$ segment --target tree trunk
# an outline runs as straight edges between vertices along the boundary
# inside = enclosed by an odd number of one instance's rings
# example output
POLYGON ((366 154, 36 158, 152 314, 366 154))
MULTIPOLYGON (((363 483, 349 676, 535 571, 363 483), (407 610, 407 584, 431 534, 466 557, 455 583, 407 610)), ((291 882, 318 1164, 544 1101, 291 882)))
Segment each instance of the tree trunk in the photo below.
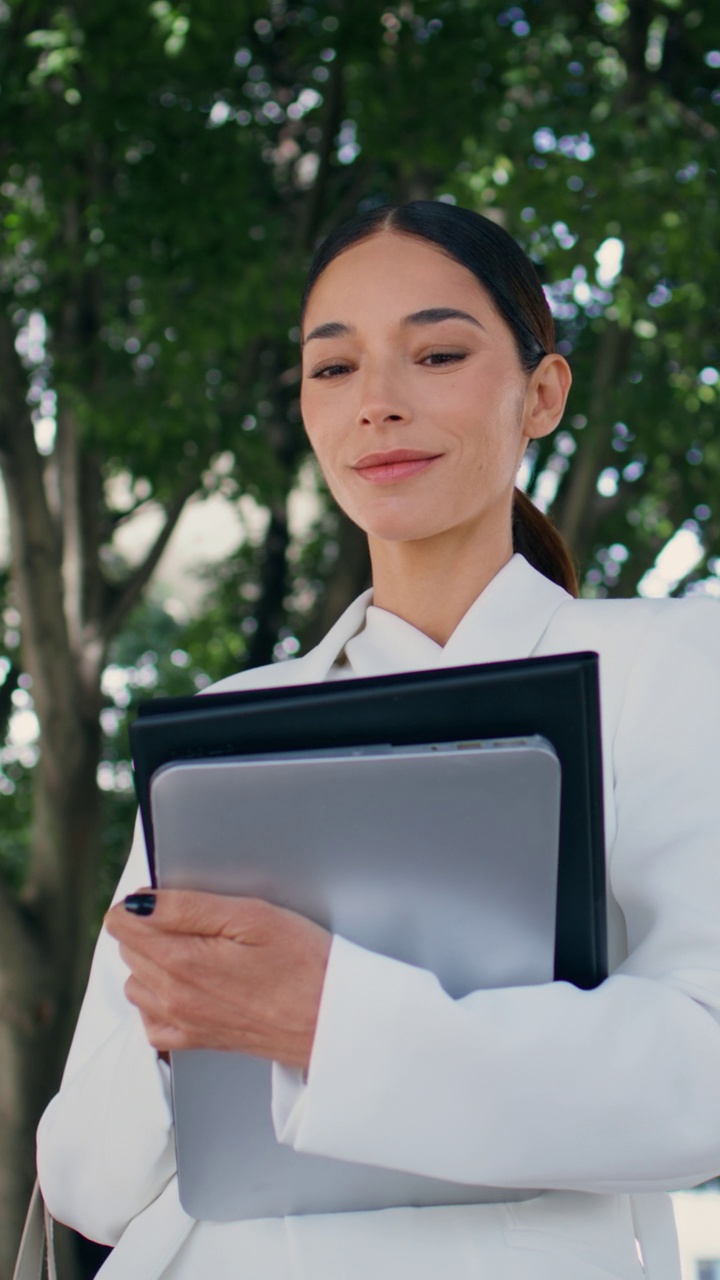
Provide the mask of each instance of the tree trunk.
POLYGON ((45 875, 30 878, 19 903, 4 894, 0 903, 0 1060, 4 1066, 0 1075, 0 1213, 0 1280, 9 1280, 34 1176, 34 1135, 42 1109, 57 1088, 83 991, 93 939, 97 855, 100 833, 99 796, 95 779, 101 739, 97 722, 79 720, 75 723, 71 771, 44 757, 37 766, 33 840, 35 849, 52 851, 50 858, 39 857, 37 866, 46 867, 58 858, 67 873, 52 889, 45 875))
POLYGON ((596 490, 597 478, 603 462, 612 456, 610 423, 612 399, 628 358, 629 338, 616 322, 610 321, 606 326, 599 346, 594 370, 587 414, 588 423, 582 435, 566 480, 552 509, 552 516, 560 532, 569 544, 578 562, 582 565, 586 561, 600 513, 596 490))
POLYGON ((0 1280, 9 1280, 34 1175, 35 1128, 44 1106, 57 1088, 85 984, 93 944, 100 837, 100 796, 96 778, 101 748, 101 678, 109 642, 140 597, 195 485, 183 478, 167 504, 165 522, 145 557, 121 585, 111 588, 103 578, 98 513, 102 481, 99 461, 84 455, 73 415, 63 410, 58 419, 56 510, 48 499, 45 461, 38 453, 26 399, 27 385, 15 350, 13 325, 0 314, 0 465, 7 495, 11 538, 13 593, 22 618, 23 668, 32 678, 32 694, 41 732, 41 756, 34 770, 32 836, 26 881, 18 898, 0 882, 0 1280))
POLYGON ((271 663, 280 628, 285 616, 284 602, 288 578, 287 553, 289 538, 286 499, 273 503, 270 512, 270 521, 266 535, 261 575, 261 594, 255 613, 257 624, 248 652, 247 667, 251 668, 271 663))
POLYGON ((366 534, 343 514, 338 512, 338 555, 334 570, 327 580, 318 609, 300 637, 304 653, 316 645, 351 602, 371 584, 371 569, 366 534))

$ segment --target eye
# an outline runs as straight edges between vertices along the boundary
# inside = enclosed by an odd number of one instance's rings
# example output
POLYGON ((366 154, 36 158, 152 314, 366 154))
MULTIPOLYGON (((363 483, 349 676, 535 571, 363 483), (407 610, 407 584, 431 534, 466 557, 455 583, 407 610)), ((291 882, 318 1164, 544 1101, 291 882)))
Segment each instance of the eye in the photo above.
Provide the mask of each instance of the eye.
POLYGON ((334 362, 318 367, 306 376, 310 378, 317 379, 329 380, 351 371, 351 365, 341 362, 334 362))
POLYGON ((437 351, 429 353, 423 357, 420 363, 432 366, 441 366, 449 364, 461 362, 466 358, 466 352, 450 351, 437 351))

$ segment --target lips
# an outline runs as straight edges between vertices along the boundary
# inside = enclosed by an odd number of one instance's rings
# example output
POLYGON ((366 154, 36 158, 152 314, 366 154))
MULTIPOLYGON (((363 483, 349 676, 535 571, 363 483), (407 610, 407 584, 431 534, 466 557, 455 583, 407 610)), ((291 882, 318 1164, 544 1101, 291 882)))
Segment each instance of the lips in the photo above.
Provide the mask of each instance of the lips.
POLYGON ((427 451, 407 449, 398 449, 390 451, 371 453, 362 457, 353 465, 356 470, 363 470, 367 468, 382 467, 398 463, 432 460, 438 455, 427 454, 427 451))
POLYGON ((354 468, 359 477, 367 482, 380 485, 393 484, 406 480, 427 470, 437 462, 441 455, 430 455, 423 451, 403 449, 365 455, 354 464, 354 468))

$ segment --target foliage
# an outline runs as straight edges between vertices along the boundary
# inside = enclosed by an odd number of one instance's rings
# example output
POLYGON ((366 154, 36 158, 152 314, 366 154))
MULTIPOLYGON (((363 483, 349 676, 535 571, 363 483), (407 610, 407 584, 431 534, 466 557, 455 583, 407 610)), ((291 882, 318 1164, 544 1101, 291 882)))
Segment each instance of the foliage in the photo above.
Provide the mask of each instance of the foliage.
MULTIPOLYGON (((106 898, 122 857, 132 810, 125 724, 139 697, 151 692, 189 692, 241 666, 290 655, 326 626, 327 616, 365 585, 368 562, 308 464, 298 405, 298 300, 309 255, 319 236, 359 208, 416 197, 456 200, 499 220, 530 251, 546 287, 575 379, 567 423, 528 455, 522 479, 537 504, 549 510, 574 547, 588 594, 702 590, 720 594, 720 449, 716 422, 720 391, 717 158, 720 111, 720 12, 710 0, 562 0, 551 6, 536 0, 400 0, 394 4, 285 0, 138 0, 126 5, 0 0, 0 459, 12 520, 13 571, 0 580, 0 722, 7 734, 0 756, 4 809, 0 862, 11 908, 19 893, 41 919, 67 870, 59 808, 54 816, 57 863, 49 880, 37 800, 54 769, 70 781, 71 744, 87 738, 83 768, 99 766, 101 848, 83 854, 94 902, 106 898), (188 500, 212 494, 266 511, 263 534, 245 540, 209 578, 205 606, 183 626, 147 586, 188 500), (120 556, 117 537, 150 512, 157 516, 157 531, 136 563, 120 556), (696 555, 675 571, 657 558, 684 538, 696 555), (300 521, 292 512, 301 488, 312 516, 300 521), (92 738, 100 715, 103 744, 92 738)), ((94 905, 79 929, 98 924, 94 905)))
POLYGON ((718 293, 707 286, 717 272, 717 166, 720 24, 713 6, 659 3, 634 5, 598 4, 592 14, 570 5, 555 13, 543 33, 531 10, 508 26, 519 38, 507 48, 504 73, 505 95, 494 136, 467 140, 465 166, 451 187, 462 199, 470 191, 481 209, 502 208, 505 225, 524 243, 547 279, 561 330, 561 348, 571 356, 576 380, 569 415, 572 433, 538 454, 535 470, 553 466, 564 478, 552 509, 588 573, 587 584, 630 594, 672 534, 688 520, 703 543, 706 561, 717 555, 720 537, 720 456, 717 445, 718 373, 718 293), (605 370, 604 387, 598 383, 604 343, 609 356, 612 330, 620 329, 613 370, 605 370), (592 454, 591 484, 580 486, 582 452, 592 454), (584 500, 573 502, 574 487, 584 500))
MULTIPOLYGON (((631 592, 674 532, 690 521, 705 552, 694 577, 719 553, 717 296, 709 286, 717 260, 716 174, 720 25, 711 5, 675 2, 547 6, 440 2, 360 7, 255 2, 231 9, 211 0, 176 6, 162 0, 123 9, 102 2, 87 10, 19 2, 4 8, 3 111, 14 116, 2 153, 5 246, 0 263, 0 284, 24 360, 37 438, 52 467, 53 434, 63 413, 77 417, 83 457, 101 462, 99 555, 111 589, 127 571, 112 547, 113 532, 152 502, 171 499, 180 478, 236 501, 240 495, 282 504, 304 454, 296 400, 296 309, 304 262, 317 233, 364 203, 442 192, 499 219, 529 250, 547 284, 576 379, 566 430, 530 457, 526 485, 569 533, 591 590, 631 592), (599 356, 616 326, 622 334, 598 379, 599 356)), ((218 570, 208 606, 185 640, 214 679, 247 662, 262 583, 262 548, 245 545, 218 570)), ((318 523, 289 553, 285 639, 301 634, 332 565, 331 511, 321 502, 318 523)), ((20 779, 18 831, 26 830, 28 783, 22 764, 10 762, 20 779)), ((20 862, 9 823, 4 863, 20 862)))
MULTIPOLYGON (((14 117, 2 151, 5 246, 0 263, 0 289, 18 336, 39 445, 52 471, 54 434, 64 414, 77 421, 82 456, 99 467, 102 493, 81 494, 100 523, 97 548, 107 591, 118 587, 127 571, 112 548, 113 532, 152 502, 171 501, 179 483, 282 506, 305 452, 297 414, 295 315, 303 265, 317 233, 363 204, 442 192, 497 218, 528 248, 546 282, 576 377, 567 428, 530 457, 525 483, 569 533, 586 575, 586 591, 631 592, 676 530, 689 523, 703 546, 696 579, 718 554, 720 461, 715 429, 719 391, 716 294, 709 286, 717 260, 716 173, 720 24, 712 5, 668 0, 553 6, 420 1, 393 6, 254 2, 230 9, 212 0, 176 6, 162 0, 118 9, 102 1, 87 10, 25 2, 4 6, 3 111, 14 117)), ((245 546, 219 570, 210 605, 191 625, 187 641, 213 679, 246 662, 262 583, 262 549, 245 546)), ((285 632, 291 648, 332 566, 331 513, 321 501, 317 529, 289 551, 285 632)))

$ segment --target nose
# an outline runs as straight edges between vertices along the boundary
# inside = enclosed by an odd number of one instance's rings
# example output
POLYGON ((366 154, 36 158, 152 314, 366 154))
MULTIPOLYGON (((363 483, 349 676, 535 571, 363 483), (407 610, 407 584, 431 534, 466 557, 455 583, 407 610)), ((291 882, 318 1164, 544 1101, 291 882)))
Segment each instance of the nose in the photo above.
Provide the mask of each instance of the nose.
POLYGON ((358 408, 358 421, 361 426, 381 427, 385 425, 396 424, 410 421, 412 416, 410 407, 398 384, 397 376, 391 376, 390 370, 366 371, 361 387, 361 393, 358 408))

